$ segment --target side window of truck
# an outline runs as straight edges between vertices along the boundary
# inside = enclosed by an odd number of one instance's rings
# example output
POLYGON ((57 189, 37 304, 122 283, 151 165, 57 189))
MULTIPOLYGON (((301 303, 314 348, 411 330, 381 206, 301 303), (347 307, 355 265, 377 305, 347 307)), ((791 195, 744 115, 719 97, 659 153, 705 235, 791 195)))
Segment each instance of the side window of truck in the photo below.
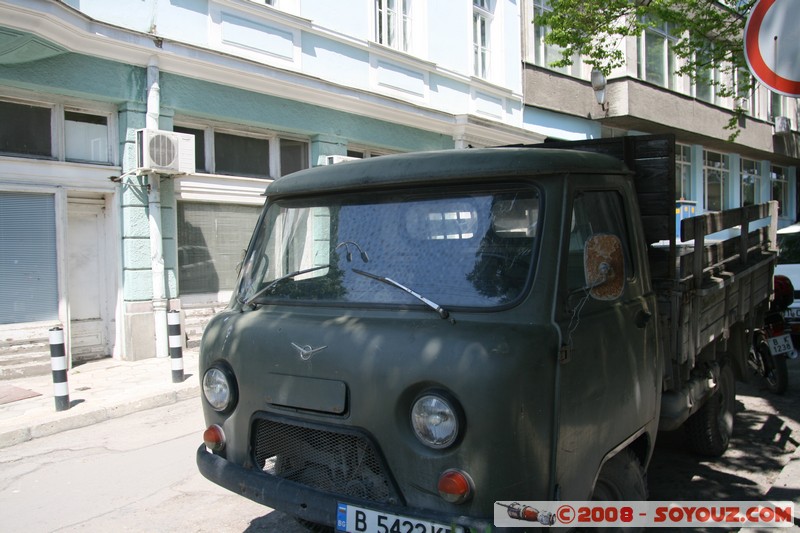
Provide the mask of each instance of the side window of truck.
POLYGON ((612 234, 619 237, 623 246, 625 265, 625 274, 627 278, 631 278, 633 274, 633 263, 631 257, 631 248, 626 223, 626 216, 623 199, 619 192, 608 190, 604 191, 581 191, 574 197, 570 231, 569 248, 567 264, 567 282, 569 291, 581 289, 587 285, 584 274, 584 246, 589 237, 599 233, 612 234))

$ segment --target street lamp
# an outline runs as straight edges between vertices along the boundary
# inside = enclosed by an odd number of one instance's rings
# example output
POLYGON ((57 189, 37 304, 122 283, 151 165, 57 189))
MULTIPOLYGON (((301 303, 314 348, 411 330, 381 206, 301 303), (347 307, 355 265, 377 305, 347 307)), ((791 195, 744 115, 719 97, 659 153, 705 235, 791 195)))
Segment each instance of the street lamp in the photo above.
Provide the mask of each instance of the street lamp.
POLYGON ((605 112, 608 108, 608 104, 606 102, 606 93, 607 81, 605 75, 600 70, 595 68, 591 73, 591 85, 596 97, 597 102, 605 112))

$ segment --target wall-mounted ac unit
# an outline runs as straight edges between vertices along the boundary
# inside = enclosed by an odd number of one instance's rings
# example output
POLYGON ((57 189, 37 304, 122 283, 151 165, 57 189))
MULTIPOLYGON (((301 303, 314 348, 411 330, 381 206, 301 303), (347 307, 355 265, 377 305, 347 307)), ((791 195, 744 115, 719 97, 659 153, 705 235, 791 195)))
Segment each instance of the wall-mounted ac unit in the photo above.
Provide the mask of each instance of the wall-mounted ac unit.
POLYGON ((361 158, 339 155, 329 155, 325 156, 325 160, 324 165, 330 165, 348 161, 356 160, 361 158))
POLYGON ((775 134, 787 134, 791 133, 791 122, 789 117, 781 116, 774 116, 774 124, 775 134))
POLYGON ((168 174, 190 174, 195 172, 195 150, 194 135, 169 131, 145 129, 136 130, 137 168, 142 171, 153 171, 168 174))

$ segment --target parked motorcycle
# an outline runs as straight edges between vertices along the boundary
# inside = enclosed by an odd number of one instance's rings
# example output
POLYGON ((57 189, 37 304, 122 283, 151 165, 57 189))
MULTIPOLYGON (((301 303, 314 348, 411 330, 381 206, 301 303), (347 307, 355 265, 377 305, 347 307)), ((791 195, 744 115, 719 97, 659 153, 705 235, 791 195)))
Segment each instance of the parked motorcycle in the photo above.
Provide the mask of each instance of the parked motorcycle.
POLYGON ((788 386, 788 380, 787 359, 794 359, 798 357, 798 353, 792 342, 791 329, 784 320, 783 313, 794 301, 794 289, 788 277, 780 275, 774 275, 774 298, 765 318, 764 325, 759 329, 755 330, 753 342, 748 358, 748 363, 753 372, 765 379, 769 391, 778 394, 783 394, 788 386))

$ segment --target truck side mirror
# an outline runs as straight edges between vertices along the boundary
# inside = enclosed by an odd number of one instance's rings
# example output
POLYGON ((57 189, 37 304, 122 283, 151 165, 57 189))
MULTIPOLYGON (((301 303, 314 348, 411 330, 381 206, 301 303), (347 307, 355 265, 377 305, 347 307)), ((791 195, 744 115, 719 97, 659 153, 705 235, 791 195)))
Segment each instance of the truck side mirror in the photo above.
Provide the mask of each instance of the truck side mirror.
POLYGON ((625 276, 624 257, 621 240, 615 235, 603 233, 591 235, 584 245, 584 271, 586 286, 593 298, 600 300, 614 300, 620 297, 624 288, 625 276))

